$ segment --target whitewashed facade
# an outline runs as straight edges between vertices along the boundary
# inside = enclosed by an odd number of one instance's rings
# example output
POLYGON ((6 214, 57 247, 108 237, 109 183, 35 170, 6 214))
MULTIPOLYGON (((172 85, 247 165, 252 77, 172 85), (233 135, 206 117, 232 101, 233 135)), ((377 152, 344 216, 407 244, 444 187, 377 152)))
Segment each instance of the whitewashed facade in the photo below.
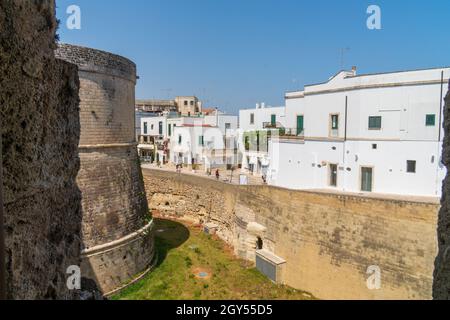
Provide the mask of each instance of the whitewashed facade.
POLYGON ((238 124, 238 117, 221 113, 217 111, 211 115, 191 117, 183 117, 176 114, 167 114, 157 117, 141 118, 141 133, 138 147, 140 156, 150 154, 150 162, 155 162, 190 165, 194 164, 202 166, 206 169, 229 164, 232 165, 237 162, 236 137, 235 136, 238 124))
POLYGON ((446 84, 450 76, 450 68, 433 69, 357 76, 355 71, 342 71, 324 83, 306 86, 302 91, 286 93, 286 105, 282 122, 279 127, 282 128, 280 137, 271 139, 269 144, 268 157, 270 163, 267 175, 269 184, 294 189, 327 189, 339 191, 425 196, 440 196, 442 184, 446 171, 441 162, 442 141, 443 101, 447 88, 446 84))
MULTIPOLYGON (((240 110, 239 115, 239 128, 242 134, 255 135, 259 132, 266 132, 271 131, 275 128, 285 127, 287 122, 286 115, 286 107, 270 107, 263 104, 257 104, 255 109, 240 110)), ((244 173, 256 175, 267 175, 270 162, 269 163, 268 145, 266 147, 267 139, 261 138, 259 147, 254 140, 246 149, 246 144, 243 138, 239 139, 240 144, 239 148, 242 154, 242 172, 244 173)))

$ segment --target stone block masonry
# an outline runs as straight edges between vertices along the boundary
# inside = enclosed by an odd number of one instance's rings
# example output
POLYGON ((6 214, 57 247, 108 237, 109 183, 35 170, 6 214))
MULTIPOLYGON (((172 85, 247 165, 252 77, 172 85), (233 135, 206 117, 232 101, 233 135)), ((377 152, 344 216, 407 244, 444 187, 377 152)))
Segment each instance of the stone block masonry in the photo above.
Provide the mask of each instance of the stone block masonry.
POLYGON ((189 175, 179 175, 175 173, 144 169, 144 177, 150 209, 163 215, 174 216, 204 223, 213 222, 219 226, 217 234, 224 240, 233 246, 236 254, 245 259, 254 261, 258 237, 262 240, 263 248, 286 260, 282 282, 292 287, 307 291, 322 299, 432 299, 433 263, 437 253, 436 232, 438 203, 417 202, 317 192, 296 191, 266 186, 237 186, 189 175), (371 265, 381 269, 381 289, 375 290, 368 289, 367 282, 370 275, 366 272, 371 265))
POLYGON ((9 299, 77 299, 77 292, 69 291, 66 285, 66 269, 72 265, 80 265, 81 229, 81 195, 76 183, 76 178, 79 168, 78 148, 80 131, 78 97, 79 82, 76 66, 54 58, 56 22, 54 1, 0 0, 0 102, 3 163, 7 276, 7 295, 9 299))
POLYGON ((446 166, 448 172, 443 184, 443 196, 441 202, 441 209, 439 213, 438 235, 439 253, 435 262, 435 267, 433 293, 433 298, 440 300, 450 300, 450 174, 450 89, 445 98, 444 119, 444 128, 445 132, 443 154, 443 161, 446 166))
POLYGON ((83 244, 81 272, 85 283, 94 284, 102 293, 107 294, 131 280, 137 275, 149 269, 154 258, 153 234, 136 147, 134 128, 134 112, 136 73, 136 65, 127 59, 107 52, 71 45, 61 44, 56 52, 57 57, 77 65, 79 69, 80 87, 80 116, 81 130, 79 147, 81 166, 77 181, 82 193, 82 209, 83 213, 82 236, 83 244))

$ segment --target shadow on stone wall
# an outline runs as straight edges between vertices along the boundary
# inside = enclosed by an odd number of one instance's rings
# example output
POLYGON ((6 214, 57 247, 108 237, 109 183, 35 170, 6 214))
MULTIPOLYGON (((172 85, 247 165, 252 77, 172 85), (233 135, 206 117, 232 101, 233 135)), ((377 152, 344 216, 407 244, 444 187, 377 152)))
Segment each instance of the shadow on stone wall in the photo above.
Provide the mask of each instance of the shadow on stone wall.
POLYGON ((442 158, 448 172, 443 184, 443 188, 441 204, 441 208, 439 213, 438 230, 438 239, 439 253, 436 259, 435 264, 433 291, 433 298, 437 300, 450 300, 450 89, 445 99, 444 118, 444 130, 445 134, 444 139, 443 154, 442 158))
POLYGON ((66 285, 66 269, 72 265, 80 266, 81 228, 81 194, 75 180, 80 166, 78 151, 80 132, 78 91, 79 87, 78 70, 74 65, 55 59, 54 53, 57 23, 55 17, 55 4, 53 0, 40 1, 0 0, 0 62, 0 102, 2 121, 1 125, 4 186, 7 277, 7 294, 9 299, 77 299, 77 292, 69 290, 66 285))

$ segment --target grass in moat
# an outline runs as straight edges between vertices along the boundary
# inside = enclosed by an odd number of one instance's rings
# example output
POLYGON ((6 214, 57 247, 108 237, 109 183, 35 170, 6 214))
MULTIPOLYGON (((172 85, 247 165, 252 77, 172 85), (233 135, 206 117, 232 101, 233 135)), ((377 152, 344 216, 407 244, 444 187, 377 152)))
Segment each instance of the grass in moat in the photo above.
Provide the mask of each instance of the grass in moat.
POLYGON ((300 300, 314 299, 310 294, 284 286, 274 284, 257 270, 246 262, 234 257, 231 250, 224 242, 217 238, 206 234, 198 227, 170 220, 155 219, 155 239, 159 257, 159 261, 154 270, 138 282, 125 289, 120 293, 111 298, 115 300, 123 299, 128 300, 219 300, 223 299, 238 300, 273 300, 277 299, 300 300))

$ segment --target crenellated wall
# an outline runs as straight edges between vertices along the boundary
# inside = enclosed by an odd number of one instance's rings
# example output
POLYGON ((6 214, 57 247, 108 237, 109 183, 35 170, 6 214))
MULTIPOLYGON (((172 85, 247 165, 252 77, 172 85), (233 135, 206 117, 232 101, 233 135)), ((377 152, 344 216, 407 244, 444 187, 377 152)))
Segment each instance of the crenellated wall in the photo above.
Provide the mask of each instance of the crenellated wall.
POLYGON ((259 236, 263 241, 264 247, 287 261, 283 276, 283 282, 293 287, 310 292, 319 298, 328 299, 428 299, 432 298, 433 264, 437 249, 435 229, 439 203, 433 203, 371 198, 352 195, 297 191, 265 186, 235 186, 200 177, 161 171, 144 169, 144 177, 150 209, 156 214, 175 216, 200 222, 214 222, 219 225, 218 235, 233 246, 237 255, 249 260, 254 260, 256 243, 259 236), (381 290, 371 290, 367 288, 368 271, 369 266, 378 266, 381 271, 381 290))

